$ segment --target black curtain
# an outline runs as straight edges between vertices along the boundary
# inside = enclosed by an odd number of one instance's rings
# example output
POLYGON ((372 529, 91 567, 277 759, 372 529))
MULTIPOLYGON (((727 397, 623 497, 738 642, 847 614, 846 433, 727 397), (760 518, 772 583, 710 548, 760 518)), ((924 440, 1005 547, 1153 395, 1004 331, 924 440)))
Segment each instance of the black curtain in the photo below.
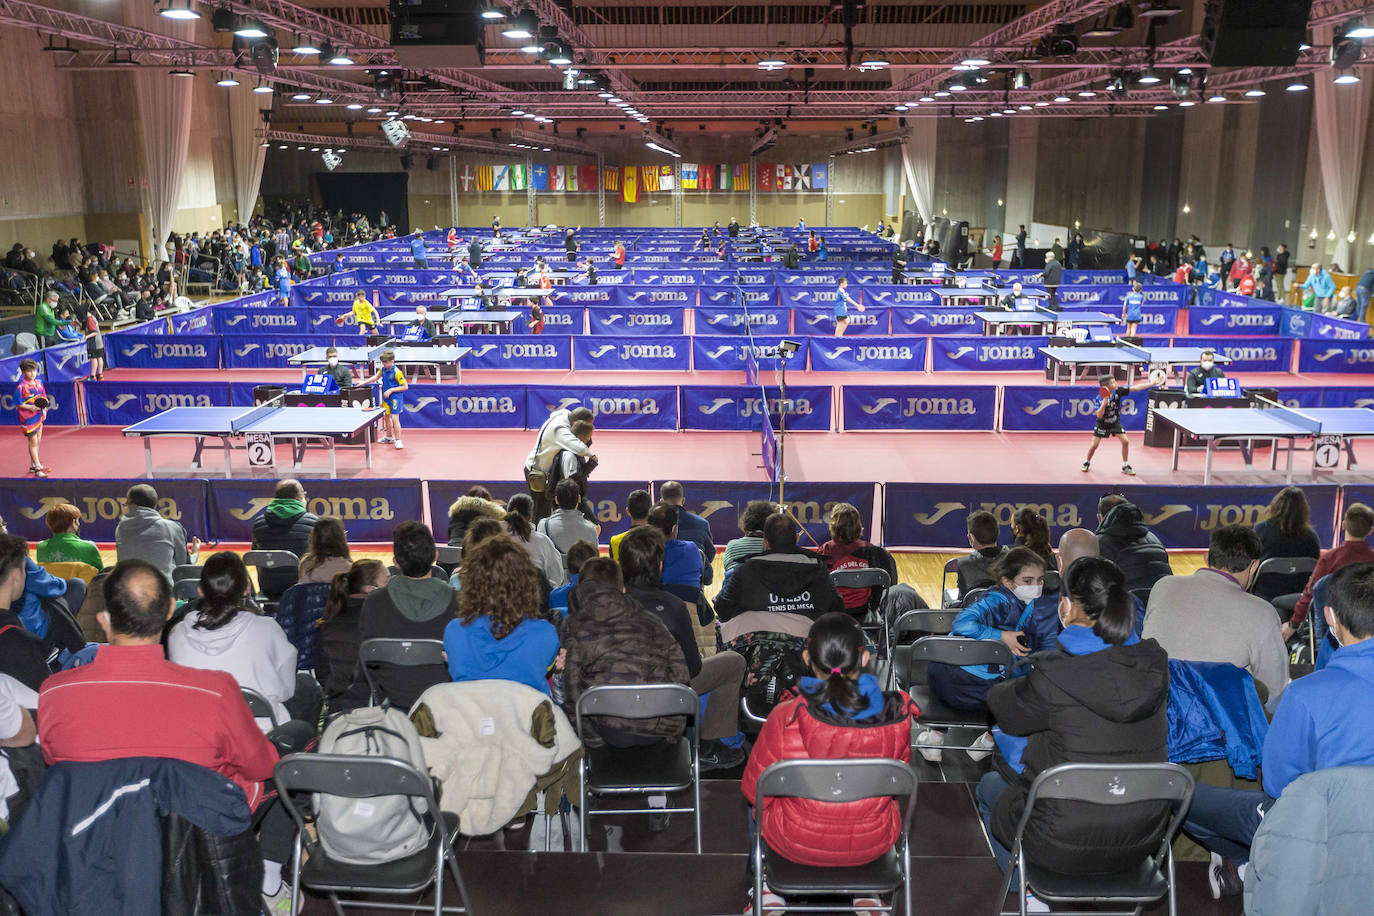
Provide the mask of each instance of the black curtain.
POLYGON ((364 213, 375 226, 382 210, 386 211, 389 223, 396 226, 398 235, 410 232, 408 209, 408 172, 318 172, 316 176, 322 204, 329 211, 342 210, 346 217, 355 212, 364 213))

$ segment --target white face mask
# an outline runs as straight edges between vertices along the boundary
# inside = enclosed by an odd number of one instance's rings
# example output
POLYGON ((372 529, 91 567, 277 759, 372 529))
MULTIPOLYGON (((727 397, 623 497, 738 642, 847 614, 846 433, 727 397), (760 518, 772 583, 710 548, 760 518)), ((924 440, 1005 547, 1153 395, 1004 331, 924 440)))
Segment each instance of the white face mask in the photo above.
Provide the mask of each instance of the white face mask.
POLYGON ((1019 585, 1014 587, 1012 591, 1017 599, 1028 603, 1040 597, 1043 591, 1043 585, 1037 584, 1035 585, 1019 585))
POLYGON ((1325 609, 1323 612, 1328 629, 1332 637, 1336 642, 1339 647, 1343 648, 1344 644, 1340 638, 1339 633, 1334 624, 1334 613, 1328 613, 1325 609))
POLYGON ((1214 365, 1214 361, 1207 361, 1205 360, 1200 362, 1200 367, 1204 370, 1208 370, 1212 369, 1214 365))
POLYGON ((1057 610, 1057 615, 1062 629, 1067 627, 1068 625, 1066 621, 1064 612, 1066 607, 1068 606, 1068 602, 1066 599, 1062 599, 1057 610))
POLYGON ((338 366, 338 359, 334 357, 330 357, 327 361, 327 365, 331 368, 338 366))

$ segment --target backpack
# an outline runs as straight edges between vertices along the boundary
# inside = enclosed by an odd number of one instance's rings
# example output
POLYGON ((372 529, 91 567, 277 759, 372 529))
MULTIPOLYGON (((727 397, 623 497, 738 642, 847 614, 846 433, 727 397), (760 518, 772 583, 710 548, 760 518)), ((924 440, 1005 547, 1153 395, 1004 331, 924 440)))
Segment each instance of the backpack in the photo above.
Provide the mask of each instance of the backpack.
MULTIPOLYGON (((313 799, 319 843, 330 858, 346 864, 371 865, 395 861, 425 849, 433 834, 410 797, 389 795, 366 798, 349 798, 316 794, 313 799)), ((417 729, 401 710, 381 707, 364 707, 340 716, 328 725, 320 741, 319 753, 394 758, 409 763, 422 773, 428 773, 417 729)))

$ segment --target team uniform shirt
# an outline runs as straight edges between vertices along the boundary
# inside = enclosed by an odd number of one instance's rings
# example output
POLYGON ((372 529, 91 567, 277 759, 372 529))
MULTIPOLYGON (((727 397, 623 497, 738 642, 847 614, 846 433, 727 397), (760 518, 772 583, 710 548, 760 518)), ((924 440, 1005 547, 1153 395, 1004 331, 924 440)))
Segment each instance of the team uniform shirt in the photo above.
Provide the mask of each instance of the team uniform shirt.
POLYGON ((1138 322, 1143 321, 1142 310, 1145 299, 1143 293, 1133 291, 1126 294, 1124 301, 1126 314, 1126 322, 1138 322))
POLYGON ((426 251, 423 239, 418 236, 412 239, 411 246, 412 254, 415 261, 422 267, 427 265, 426 251))
MULTIPOLYGON (((1123 398, 1130 393, 1130 389, 1123 386, 1115 386, 1113 393, 1106 399, 1106 408, 1097 420, 1093 433, 1096 437, 1102 438, 1124 432, 1120 420, 1123 398)), ((1104 399, 1099 396, 1094 405, 1100 409, 1104 399)))
POLYGON ((25 435, 33 435, 41 429, 47 412, 31 405, 32 400, 40 395, 46 397, 46 392, 42 380, 36 377, 31 381, 22 378, 16 389, 18 406, 17 411, 22 429, 25 435))
POLYGON ((833 311, 833 317, 838 320, 848 317, 848 305, 850 298, 845 290, 837 289, 835 293, 835 297, 833 311))
MULTIPOLYGON (((404 376, 399 367, 394 366, 381 369, 380 386, 383 392, 389 389, 404 385, 405 381, 404 376)), ((399 415, 403 412, 404 399, 403 392, 397 392, 383 399, 383 405, 388 415, 399 415)))
POLYGON ((278 269, 276 276, 277 297, 284 300, 289 299, 291 285, 290 270, 284 267, 278 269))
POLYGON ((352 304, 352 312, 356 322, 361 327, 375 328, 378 318, 376 311, 371 302, 365 299, 355 299, 352 304))

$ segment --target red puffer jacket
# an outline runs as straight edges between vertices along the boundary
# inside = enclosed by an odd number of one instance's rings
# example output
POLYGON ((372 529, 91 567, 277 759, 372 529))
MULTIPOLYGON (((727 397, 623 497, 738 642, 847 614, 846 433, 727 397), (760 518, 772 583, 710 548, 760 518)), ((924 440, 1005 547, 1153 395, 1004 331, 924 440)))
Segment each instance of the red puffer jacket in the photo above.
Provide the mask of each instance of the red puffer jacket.
MULTIPOLYGON (((836 719, 813 711, 801 695, 785 700, 772 710, 753 748, 742 778, 742 792, 751 805, 754 801, 758 778, 769 765, 787 759, 836 759, 878 757, 910 762, 911 715, 920 713, 906 693, 886 693, 883 712, 867 720, 836 719)), ((804 865, 838 867, 859 865, 875 860, 893 846, 901 831, 901 802, 887 797, 840 803, 789 798, 767 800, 758 823, 767 846, 788 860, 804 865)))

